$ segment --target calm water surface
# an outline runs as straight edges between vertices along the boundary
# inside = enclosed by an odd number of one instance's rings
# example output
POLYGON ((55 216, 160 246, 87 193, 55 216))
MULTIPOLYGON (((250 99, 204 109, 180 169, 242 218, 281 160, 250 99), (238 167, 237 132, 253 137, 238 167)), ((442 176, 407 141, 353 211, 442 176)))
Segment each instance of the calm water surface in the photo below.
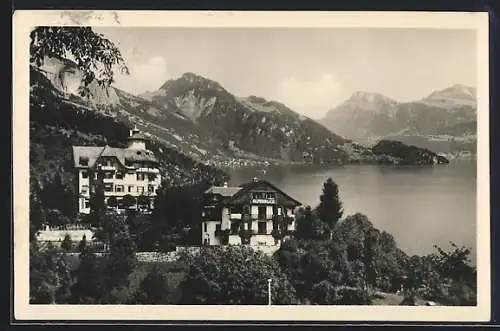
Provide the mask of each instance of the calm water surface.
POLYGON ((268 180, 305 205, 317 206, 324 181, 330 176, 338 185, 340 196, 344 205, 344 216, 359 212, 365 214, 375 227, 393 234, 399 247, 409 254, 426 254, 432 252, 434 243, 447 248, 450 241, 471 247, 473 251, 472 261, 475 261, 476 231, 476 161, 456 161, 447 165, 415 167, 405 167, 362 165, 354 165, 330 167, 291 167, 269 168, 265 171, 257 169, 241 169, 231 170, 231 186, 250 180, 255 176, 268 180))

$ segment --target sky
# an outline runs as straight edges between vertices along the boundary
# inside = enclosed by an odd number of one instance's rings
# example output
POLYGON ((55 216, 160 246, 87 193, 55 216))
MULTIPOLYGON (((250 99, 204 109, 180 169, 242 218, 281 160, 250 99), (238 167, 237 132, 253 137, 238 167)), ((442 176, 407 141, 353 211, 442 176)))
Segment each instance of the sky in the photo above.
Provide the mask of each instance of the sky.
POLYGON ((357 91, 380 93, 402 102, 418 100, 435 91, 457 84, 476 87, 476 39, 474 30, 403 28, 258 28, 123 27, 103 28, 93 28, 115 43, 120 50, 130 70, 130 76, 117 75, 115 86, 131 93, 137 94, 158 89, 166 80, 179 78, 184 72, 192 72, 219 82, 229 92, 240 97, 254 95, 281 102, 298 112, 315 119, 322 117, 327 111, 342 103, 357 91))

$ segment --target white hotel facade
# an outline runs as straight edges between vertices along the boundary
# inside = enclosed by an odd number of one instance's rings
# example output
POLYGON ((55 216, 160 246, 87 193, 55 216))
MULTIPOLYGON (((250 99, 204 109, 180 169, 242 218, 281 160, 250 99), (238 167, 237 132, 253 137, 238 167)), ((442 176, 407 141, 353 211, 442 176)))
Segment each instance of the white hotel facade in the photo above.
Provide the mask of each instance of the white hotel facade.
POLYGON ((110 198, 118 204, 112 207, 118 211, 122 211, 127 208, 138 208, 137 198, 141 196, 148 197, 151 207, 157 191, 161 184, 161 176, 159 168, 159 163, 153 152, 146 148, 146 137, 134 128, 127 139, 127 148, 116 148, 108 146, 73 146, 73 160, 77 178, 78 208, 79 214, 90 214, 90 196, 92 184, 92 175, 97 180, 97 170, 103 171, 103 176, 105 200, 109 207, 110 198), (136 202, 134 206, 124 205, 126 195, 130 201, 131 196, 136 202))

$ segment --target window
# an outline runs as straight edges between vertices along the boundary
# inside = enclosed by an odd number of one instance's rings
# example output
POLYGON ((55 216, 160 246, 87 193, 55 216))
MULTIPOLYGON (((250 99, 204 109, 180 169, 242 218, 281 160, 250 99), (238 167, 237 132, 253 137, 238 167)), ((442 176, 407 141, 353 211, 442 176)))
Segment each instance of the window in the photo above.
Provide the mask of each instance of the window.
POLYGON ((82 178, 88 178, 88 172, 87 171, 83 171, 81 172, 82 178))
POLYGON ((89 189, 89 186, 87 185, 82 185, 81 192, 83 194, 84 194, 88 193, 89 189))
POLYGON ((137 180, 139 181, 143 181, 145 178, 145 174, 143 173, 137 173, 136 176, 137 176, 137 180))
POLYGON ((85 199, 84 204, 84 208, 90 208, 90 204, 88 199, 85 199))
POLYGON ((122 172, 117 172, 116 175, 116 179, 123 179, 124 175, 122 172))
POLYGON ((115 191, 118 192, 124 192, 124 186, 122 185, 116 185, 115 187, 115 191))
POLYGON ((148 179, 149 181, 153 181, 156 180, 156 175, 154 174, 148 174, 148 179))
POLYGON ((83 166, 88 166, 88 161, 90 160, 86 157, 80 157, 79 160, 79 164, 83 166))
POLYGON ((148 191, 149 193, 153 193, 154 191, 154 186, 152 185, 148 185, 148 191))
POLYGON ((137 186, 137 193, 144 193, 144 187, 142 186, 137 186))
POLYGON ((204 241, 204 245, 209 245, 209 239, 205 238, 204 241))
POLYGON ((105 178, 108 179, 113 179, 113 172, 105 172, 105 178))
POLYGON ((216 231, 220 231, 221 229, 221 224, 216 224, 216 231))
POLYGON ((266 207, 264 206, 260 207, 258 207, 258 218, 261 219, 266 219, 266 207))
POLYGON ((207 232, 207 223, 204 223, 204 232, 207 232))
POLYGON ((130 194, 133 190, 134 186, 133 185, 129 185, 128 187, 128 191, 130 194))
POLYGON ((113 184, 111 183, 105 183, 104 188, 105 191, 108 192, 112 192, 113 190, 113 184))
POLYGON ((258 234, 267 234, 267 222, 258 222, 258 234))

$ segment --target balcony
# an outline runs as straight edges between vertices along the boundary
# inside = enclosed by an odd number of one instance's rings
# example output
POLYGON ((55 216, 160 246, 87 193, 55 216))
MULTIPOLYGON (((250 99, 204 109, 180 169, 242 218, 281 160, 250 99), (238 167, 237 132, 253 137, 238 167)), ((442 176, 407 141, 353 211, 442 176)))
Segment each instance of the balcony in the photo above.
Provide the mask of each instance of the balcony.
POLYGON ((230 214, 230 219, 233 220, 233 219, 236 220, 241 220, 242 218, 242 214, 240 213, 234 213, 230 214))

